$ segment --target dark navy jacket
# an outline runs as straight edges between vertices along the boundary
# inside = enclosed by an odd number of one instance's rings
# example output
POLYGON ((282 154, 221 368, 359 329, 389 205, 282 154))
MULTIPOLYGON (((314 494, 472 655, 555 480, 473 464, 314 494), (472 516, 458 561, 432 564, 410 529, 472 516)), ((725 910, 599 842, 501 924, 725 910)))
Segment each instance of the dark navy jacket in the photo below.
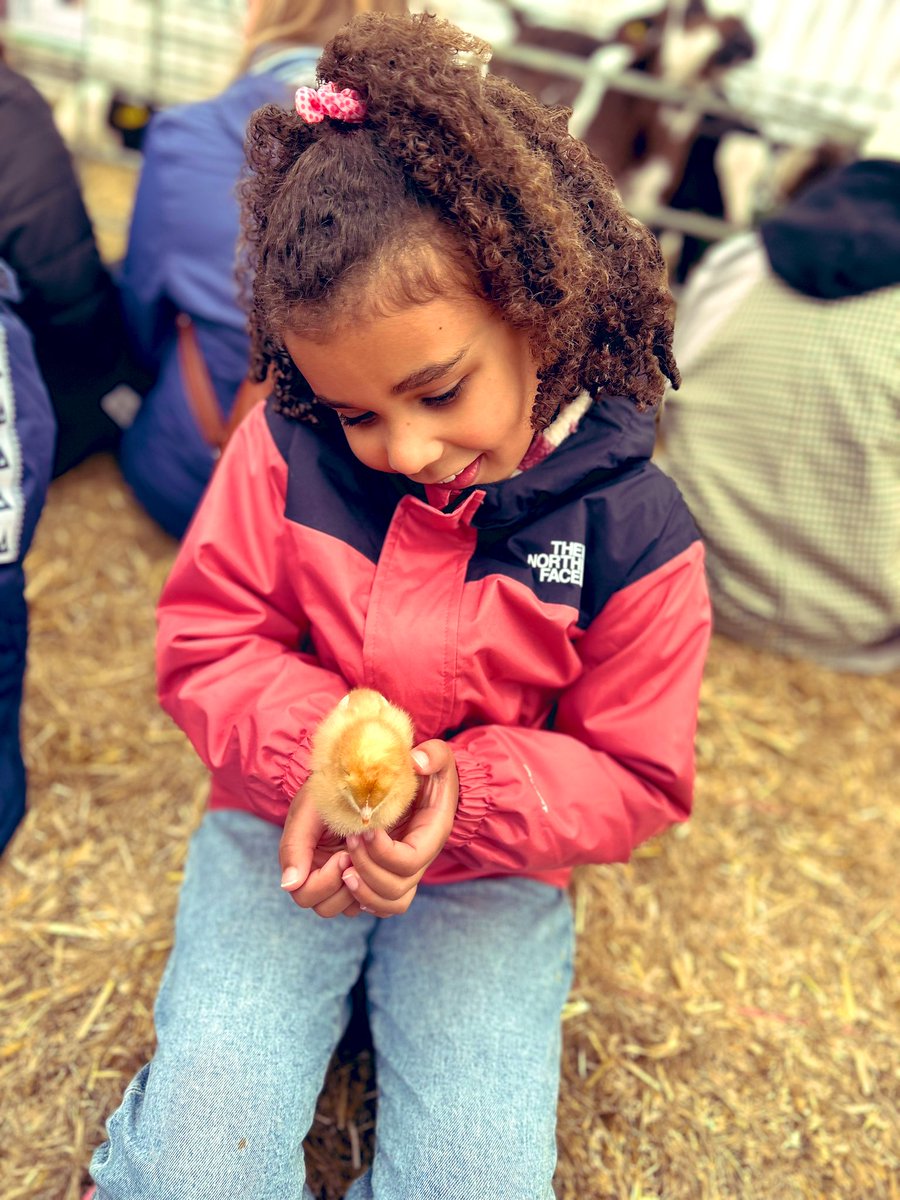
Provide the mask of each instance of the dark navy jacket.
POLYGON ((143 377, 128 356, 119 299, 112 279, 101 262, 71 159, 55 124, 49 104, 25 78, 0 62, 0 257, 16 272, 19 296, 13 306, 34 339, 34 353, 55 410, 58 432, 54 473, 61 474, 93 451, 114 448, 120 431, 100 406, 103 397, 121 383, 139 385, 143 377))
POLYGON ((25 809, 25 774, 20 745, 19 723, 26 655, 27 621, 22 562, 31 542, 51 476, 56 428, 52 406, 35 358, 31 335, 11 307, 21 299, 15 277, 0 259, 0 851, 6 845, 25 809))
POLYGON ((235 274, 235 252, 239 231, 239 210, 235 189, 244 165, 244 138, 249 115, 269 101, 290 105, 293 89, 313 80, 318 49, 298 48, 274 61, 271 69, 242 76, 221 94, 208 101, 173 108, 155 116, 149 128, 121 284, 129 329, 147 365, 159 374, 133 425, 123 438, 122 465, 126 478, 143 505, 166 530, 179 537, 186 527, 212 471, 214 457, 196 425, 184 392, 176 354, 175 316, 183 311, 193 319, 220 405, 226 415, 249 365, 246 317, 239 307, 235 274))

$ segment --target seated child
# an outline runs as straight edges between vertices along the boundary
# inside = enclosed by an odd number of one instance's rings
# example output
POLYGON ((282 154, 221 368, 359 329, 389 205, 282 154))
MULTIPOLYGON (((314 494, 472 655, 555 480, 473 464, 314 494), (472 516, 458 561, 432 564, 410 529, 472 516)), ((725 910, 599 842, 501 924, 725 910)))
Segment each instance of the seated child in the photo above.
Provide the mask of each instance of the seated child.
POLYGON ((637 845, 690 813, 698 693, 710 626, 701 542, 675 486, 651 464, 655 404, 675 372, 665 274, 653 237, 624 211, 607 172, 566 130, 565 117, 480 69, 487 47, 434 17, 358 17, 333 38, 318 64, 320 87, 298 89, 295 113, 269 105, 250 122, 251 177, 244 193, 257 373, 275 377, 274 400, 253 410, 228 446, 181 549, 160 603, 158 657, 161 702, 187 732, 212 774, 211 805, 191 845, 170 960, 156 1006, 158 1051, 128 1089, 91 1164, 100 1200, 309 1197, 302 1149, 329 1061, 349 1017, 351 988, 364 976, 379 1088, 375 1162, 346 1192, 350 1200, 545 1200, 553 1195, 562 1011, 572 975, 572 914, 565 890, 572 866, 625 861, 637 845), (419 791, 400 826, 338 841, 327 832, 308 788, 311 737, 322 718, 356 685, 376 689, 412 716, 419 791))

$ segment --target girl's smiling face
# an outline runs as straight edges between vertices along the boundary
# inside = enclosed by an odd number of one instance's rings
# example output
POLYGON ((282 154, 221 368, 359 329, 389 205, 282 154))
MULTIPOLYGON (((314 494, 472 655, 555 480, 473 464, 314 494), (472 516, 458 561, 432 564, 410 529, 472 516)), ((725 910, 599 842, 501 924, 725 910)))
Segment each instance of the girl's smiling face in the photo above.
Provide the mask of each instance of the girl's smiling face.
POLYGON ((382 315, 368 315, 354 325, 346 307, 339 318, 343 331, 325 340, 288 332, 283 336, 286 349, 318 400, 337 411, 353 454, 371 469, 401 474, 426 487, 442 484, 460 488, 507 479, 524 458, 534 433, 530 420, 537 387, 537 367, 526 333, 507 324, 490 303, 469 294, 453 293, 382 315))

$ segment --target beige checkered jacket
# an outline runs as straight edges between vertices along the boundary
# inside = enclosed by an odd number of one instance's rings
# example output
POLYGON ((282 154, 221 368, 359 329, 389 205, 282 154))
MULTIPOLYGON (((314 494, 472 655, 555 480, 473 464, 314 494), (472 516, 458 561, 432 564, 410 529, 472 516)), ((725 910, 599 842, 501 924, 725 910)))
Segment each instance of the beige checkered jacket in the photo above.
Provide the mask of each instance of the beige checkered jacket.
POLYGON ((900 287, 885 288, 854 298, 826 302, 795 293, 771 273, 757 236, 749 235, 717 248, 692 279, 679 306, 675 345, 684 380, 681 390, 668 396, 661 421, 660 465, 677 481, 704 536, 717 630, 733 637, 792 656, 812 658, 839 669, 874 673, 900 667, 900 287))

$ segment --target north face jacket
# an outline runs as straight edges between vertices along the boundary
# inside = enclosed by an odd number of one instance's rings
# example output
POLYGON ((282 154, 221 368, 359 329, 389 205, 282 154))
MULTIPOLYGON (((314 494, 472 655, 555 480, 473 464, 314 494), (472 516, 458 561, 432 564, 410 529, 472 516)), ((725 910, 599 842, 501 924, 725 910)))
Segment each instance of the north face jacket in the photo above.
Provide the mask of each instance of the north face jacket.
POLYGON ((650 463, 654 418, 619 398, 592 406, 577 428, 548 458, 511 479, 465 490, 446 512, 428 505, 422 488, 404 477, 371 470, 355 459, 331 413, 317 429, 260 406, 246 419, 227 450, 176 560, 159 605, 158 661, 160 702, 186 732, 212 773, 211 806, 245 809, 282 824, 292 798, 308 777, 310 737, 322 717, 353 686, 375 687, 413 716, 418 740, 446 738, 454 749, 461 785, 453 834, 424 877, 427 884, 506 874, 533 876, 562 887, 573 865, 627 860, 634 846, 690 814, 698 693, 710 627, 701 542, 676 487, 650 463))

